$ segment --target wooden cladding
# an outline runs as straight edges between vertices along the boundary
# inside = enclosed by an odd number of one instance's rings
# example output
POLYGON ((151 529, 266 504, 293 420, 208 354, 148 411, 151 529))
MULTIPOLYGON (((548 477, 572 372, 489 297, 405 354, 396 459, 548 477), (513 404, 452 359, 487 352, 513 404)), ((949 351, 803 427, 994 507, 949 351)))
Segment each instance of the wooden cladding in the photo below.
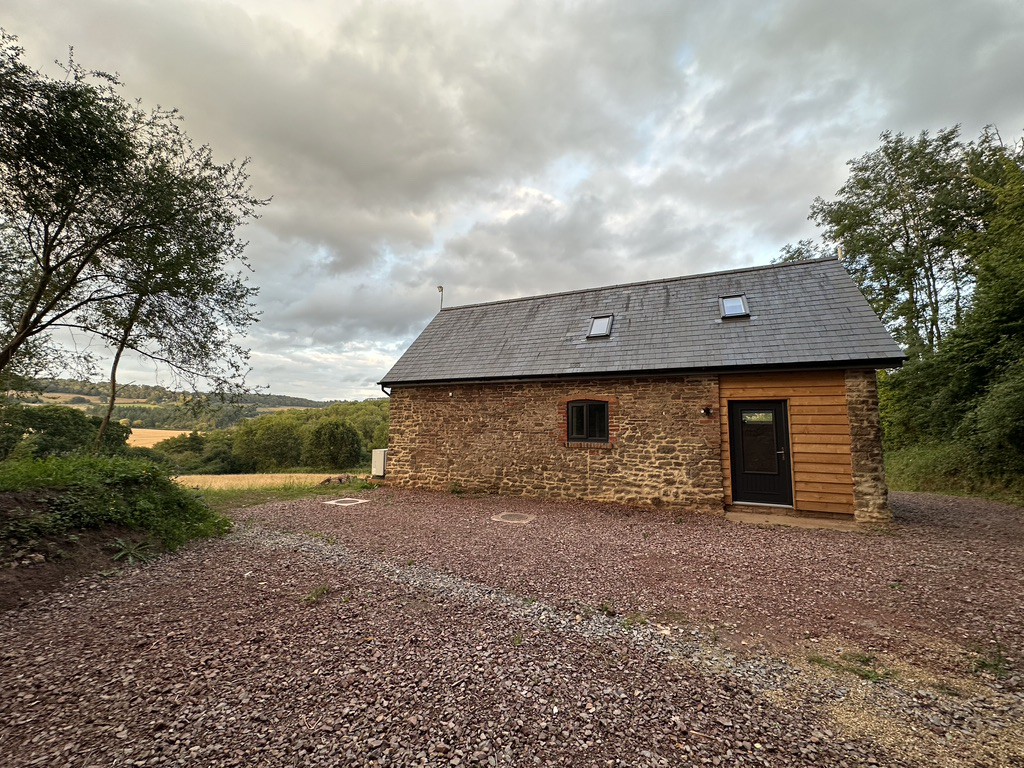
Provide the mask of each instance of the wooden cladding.
POLYGON ((854 492, 851 453, 851 434, 847 403, 847 392, 844 371, 723 374, 719 381, 722 446, 722 464, 726 505, 732 503, 732 482, 730 466, 728 404, 729 400, 787 400, 788 406, 794 489, 794 509, 803 512, 836 513, 854 514, 854 492))

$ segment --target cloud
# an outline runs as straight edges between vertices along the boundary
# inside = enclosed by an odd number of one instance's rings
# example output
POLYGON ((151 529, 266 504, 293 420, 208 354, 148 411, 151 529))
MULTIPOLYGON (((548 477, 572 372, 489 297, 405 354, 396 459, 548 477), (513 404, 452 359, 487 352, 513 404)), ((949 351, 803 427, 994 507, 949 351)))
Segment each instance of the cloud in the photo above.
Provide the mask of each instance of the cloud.
POLYGON ((513 0, 484 3, 454 0, 273 3, 269 0, 177 0, 145 4, 130 0, 4 0, 4 24, 22 39, 30 60, 42 66, 74 45, 79 62, 122 74, 127 95, 182 110, 189 135, 213 146, 218 158, 249 157, 255 191, 274 199, 248 233, 263 317, 250 336, 257 373, 276 390, 330 397, 374 394, 373 383, 437 309, 436 285, 445 284, 445 303, 463 303, 767 262, 783 244, 811 234, 806 212, 814 196, 830 196, 846 178, 846 161, 874 148, 883 129, 913 133, 962 122, 967 137, 994 122, 1010 137, 1024 127, 1024 106, 1017 98, 1016 74, 1024 69, 1024 7, 1000 0, 821 3, 816 0, 734 0, 721 3, 513 0))

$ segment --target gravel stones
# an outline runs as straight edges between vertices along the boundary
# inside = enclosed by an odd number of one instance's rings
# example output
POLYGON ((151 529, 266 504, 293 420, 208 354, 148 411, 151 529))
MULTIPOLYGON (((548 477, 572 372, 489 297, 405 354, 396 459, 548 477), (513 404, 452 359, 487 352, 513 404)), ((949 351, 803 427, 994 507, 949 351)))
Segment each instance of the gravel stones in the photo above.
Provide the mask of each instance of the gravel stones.
MULTIPOLYGON (((707 622, 685 624, 631 612, 679 590, 660 553, 646 558, 638 542, 693 555, 714 529, 740 549, 769 531, 731 527, 701 529, 696 539, 669 519, 601 509, 576 522, 572 507, 511 503, 509 509, 537 516, 529 526, 498 526, 488 519, 502 510, 495 500, 375 490, 355 512, 339 508, 326 517, 316 501, 249 509, 238 532, 113 578, 87 580, 32 607, 0 615, 0 763, 7 765, 257 765, 692 766, 966 765, 1010 764, 1022 720, 1018 694, 981 685, 952 696, 925 685, 906 690, 902 678, 874 683, 763 649, 737 649, 716 639, 707 622), (585 523, 594 531, 589 543, 580 529, 585 523)), ((730 596, 708 606, 715 622, 724 607, 749 600, 721 567, 717 574, 730 596)), ((886 544, 895 538, 850 536, 851 541, 886 544)), ((677 556, 687 572, 709 567, 677 556)), ((926 547, 914 556, 920 562, 934 562, 926 547)), ((689 574, 686 578, 699 585, 711 574, 689 574)), ((736 554, 757 564, 758 552, 736 554)))

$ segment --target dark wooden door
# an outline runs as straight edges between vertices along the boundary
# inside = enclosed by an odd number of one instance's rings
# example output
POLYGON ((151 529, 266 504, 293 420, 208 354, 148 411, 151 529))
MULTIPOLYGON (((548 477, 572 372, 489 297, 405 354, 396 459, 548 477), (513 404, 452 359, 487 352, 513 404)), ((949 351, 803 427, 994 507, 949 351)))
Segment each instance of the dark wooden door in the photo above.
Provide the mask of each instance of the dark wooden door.
POLYGON ((733 501, 792 506, 793 493, 787 410, 787 402, 778 400, 760 401, 729 401, 729 429, 733 501))

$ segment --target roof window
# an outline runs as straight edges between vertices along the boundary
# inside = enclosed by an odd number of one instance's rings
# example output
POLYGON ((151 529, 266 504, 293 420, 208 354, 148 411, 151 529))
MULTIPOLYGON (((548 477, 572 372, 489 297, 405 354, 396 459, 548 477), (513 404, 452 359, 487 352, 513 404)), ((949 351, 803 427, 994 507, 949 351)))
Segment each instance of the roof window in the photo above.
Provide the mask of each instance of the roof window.
POLYGON ((744 317, 749 316, 749 311, 746 299, 745 294, 732 295, 720 297, 720 302, 721 314, 723 319, 727 318, 744 317))
POLYGON ((606 315, 602 316, 596 316, 591 319, 591 323, 590 330, 588 334, 588 338, 603 337, 609 337, 611 331, 613 319, 613 315, 606 315))

